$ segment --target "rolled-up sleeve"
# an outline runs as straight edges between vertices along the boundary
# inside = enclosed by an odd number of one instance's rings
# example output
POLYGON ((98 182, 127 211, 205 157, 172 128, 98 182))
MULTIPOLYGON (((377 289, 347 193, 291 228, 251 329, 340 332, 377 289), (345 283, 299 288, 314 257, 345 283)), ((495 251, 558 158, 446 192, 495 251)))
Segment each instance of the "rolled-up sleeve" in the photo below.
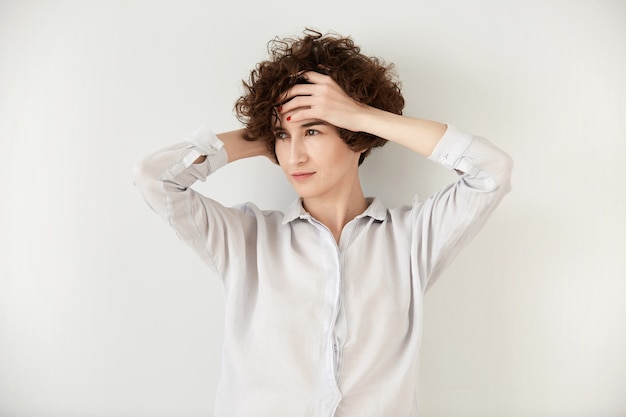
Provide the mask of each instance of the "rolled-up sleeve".
POLYGON ((508 154, 495 146, 485 138, 469 134, 449 124, 446 132, 435 148, 429 159, 440 164, 445 168, 455 171, 459 176, 457 181, 445 187, 423 202, 415 201, 413 207, 414 224, 413 239, 413 253, 417 256, 416 265, 420 272, 421 286, 424 291, 430 287, 463 247, 467 245, 475 236, 505 195, 511 191, 511 174, 513 167, 513 160, 508 154))
MULTIPOLYGON (((228 156, 222 142, 207 126, 201 126, 179 143, 148 155, 134 167, 134 183, 138 188, 147 204, 174 229, 179 238, 189 245, 204 261, 219 272, 224 261, 214 254, 226 252, 218 245, 224 245, 224 237, 228 230, 235 234, 239 228, 239 210, 228 208, 194 191, 191 187, 198 180, 203 181, 212 173, 227 163, 228 156), (203 154, 207 157, 203 163, 193 164, 203 154)), ((232 244, 237 244, 236 239, 232 239, 232 244)))

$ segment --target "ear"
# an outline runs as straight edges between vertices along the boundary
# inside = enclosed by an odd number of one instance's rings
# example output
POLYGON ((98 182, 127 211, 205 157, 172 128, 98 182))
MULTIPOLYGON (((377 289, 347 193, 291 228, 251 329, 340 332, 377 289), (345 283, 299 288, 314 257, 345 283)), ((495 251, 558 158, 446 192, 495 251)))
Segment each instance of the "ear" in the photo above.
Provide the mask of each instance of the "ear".
POLYGON ((361 151, 359 158, 358 165, 359 166, 362 164, 364 160, 370 152, 371 150, 371 148, 366 148, 365 150, 361 151))
POLYGON ((357 152, 361 154, 361 156, 365 157, 366 156, 371 152, 372 148, 373 147, 367 147, 363 149, 358 149, 354 151, 357 152))

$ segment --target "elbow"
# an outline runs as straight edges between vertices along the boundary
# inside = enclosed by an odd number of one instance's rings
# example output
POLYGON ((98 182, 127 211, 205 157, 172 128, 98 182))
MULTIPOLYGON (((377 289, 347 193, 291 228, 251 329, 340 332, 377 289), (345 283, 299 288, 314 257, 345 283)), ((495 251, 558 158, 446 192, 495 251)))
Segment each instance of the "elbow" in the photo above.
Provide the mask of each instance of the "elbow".
POLYGON ((156 179, 154 173, 154 169, 151 169, 151 165, 144 159, 138 163, 133 167, 132 176, 132 180, 134 185, 143 190, 149 187, 156 179))
POLYGON ((135 186, 139 186, 144 183, 144 181, 147 176, 147 171, 143 161, 140 162, 134 165, 132 173, 132 177, 133 183, 135 186))
POLYGON ((514 164, 514 160, 508 153, 496 146, 486 139, 481 137, 474 137, 471 154, 468 158, 468 173, 478 179, 477 188, 481 188, 485 191, 492 192, 502 195, 506 194, 512 190, 511 179, 514 164))
POLYGON ((512 189, 512 180, 511 182, 513 167, 514 169, 514 159, 507 153, 501 150, 500 155, 497 163, 495 172, 497 172, 496 179, 497 179, 498 187, 501 190, 502 194, 508 194, 512 189))

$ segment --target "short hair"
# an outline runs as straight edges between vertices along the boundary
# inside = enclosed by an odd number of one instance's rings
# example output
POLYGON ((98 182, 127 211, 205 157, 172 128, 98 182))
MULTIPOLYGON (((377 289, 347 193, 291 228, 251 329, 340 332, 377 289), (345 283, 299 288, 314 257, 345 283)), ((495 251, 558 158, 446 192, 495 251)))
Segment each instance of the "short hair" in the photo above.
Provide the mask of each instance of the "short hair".
MULTIPOLYGON (((404 101, 394 66, 379 58, 364 55, 351 38, 332 33, 323 34, 307 27, 300 38, 275 38, 267 43, 269 59, 258 63, 251 72, 248 81, 243 80, 244 94, 236 101, 235 110, 237 118, 247 129, 246 141, 261 140, 265 142, 270 153, 275 155, 275 141, 274 130, 277 117, 276 108, 282 94, 296 84, 304 81, 298 76, 304 71, 314 71, 330 76, 343 90, 349 96, 360 103, 397 114, 402 114, 404 101)), ((365 132, 353 132, 339 127, 339 135, 352 151, 362 152, 359 161, 359 166, 373 148, 385 145, 388 140, 365 132)))

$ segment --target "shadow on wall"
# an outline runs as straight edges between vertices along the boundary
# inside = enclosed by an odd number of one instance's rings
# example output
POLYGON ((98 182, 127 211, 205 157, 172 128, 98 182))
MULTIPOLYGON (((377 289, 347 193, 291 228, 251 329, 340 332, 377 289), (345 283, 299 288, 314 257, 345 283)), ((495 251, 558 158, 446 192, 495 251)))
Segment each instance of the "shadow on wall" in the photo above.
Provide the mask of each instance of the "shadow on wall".
POLYGON ((456 175, 449 171, 401 146, 394 143, 389 143, 382 148, 372 151, 361 167, 361 179, 366 196, 378 196, 389 208, 412 203, 414 196, 418 194, 423 201, 443 186, 455 180, 456 175))

